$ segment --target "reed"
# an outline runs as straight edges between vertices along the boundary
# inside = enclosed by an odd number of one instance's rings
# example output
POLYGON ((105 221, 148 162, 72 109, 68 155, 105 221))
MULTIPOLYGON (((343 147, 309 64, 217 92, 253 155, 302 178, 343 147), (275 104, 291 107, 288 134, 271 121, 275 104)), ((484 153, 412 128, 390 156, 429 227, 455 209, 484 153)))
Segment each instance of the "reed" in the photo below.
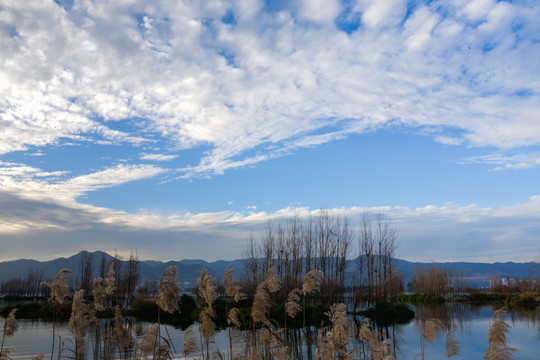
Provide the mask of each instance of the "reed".
POLYGON ((4 352, 4 342, 6 337, 10 337, 14 335, 17 330, 18 326, 15 316, 17 310, 16 308, 11 310, 6 319, 4 323, 3 330, 2 342, 0 348, 0 359, 9 358, 6 352, 4 352))

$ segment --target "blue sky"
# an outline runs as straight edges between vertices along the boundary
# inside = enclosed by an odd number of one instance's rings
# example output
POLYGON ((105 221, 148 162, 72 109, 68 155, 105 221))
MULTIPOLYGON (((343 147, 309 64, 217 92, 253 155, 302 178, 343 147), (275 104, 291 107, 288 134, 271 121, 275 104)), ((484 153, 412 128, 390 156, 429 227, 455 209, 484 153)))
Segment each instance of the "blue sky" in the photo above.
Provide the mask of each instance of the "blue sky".
POLYGON ((34 258, 42 260, 71 255, 83 249, 128 253, 134 248, 143 259, 203 258, 209 260, 238 258, 251 233, 258 235, 268 222, 278 223, 295 214, 306 217, 324 209, 358 224, 361 213, 387 213, 399 235, 398 257, 419 261, 530 261, 540 257, 540 9, 536 1, 449 0, 433 1, 256 1, 32 1, 3 1, 0 7, 0 242, 1 259, 34 258))

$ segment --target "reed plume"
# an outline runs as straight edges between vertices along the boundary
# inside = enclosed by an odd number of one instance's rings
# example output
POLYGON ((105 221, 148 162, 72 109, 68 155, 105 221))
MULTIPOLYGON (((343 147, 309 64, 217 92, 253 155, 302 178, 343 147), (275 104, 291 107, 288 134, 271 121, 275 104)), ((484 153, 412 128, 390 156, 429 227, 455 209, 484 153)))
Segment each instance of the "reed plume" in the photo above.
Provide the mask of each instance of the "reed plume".
POLYGON ((254 322, 260 322, 266 325, 270 325, 266 313, 268 308, 270 304, 270 296, 267 288, 266 281, 264 281, 258 285, 256 289, 252 305, 251 316, 254 322))
POLYGON ((15 314, 17 310, 16 308, 11 310, 6 319, 4 323, 3 330, 2 342, 0 348, 0 359, 9 358, 9 357, 4 350, 4 342, 6 337, 11 337, 16 331, 18 327, 18 324, 15 318, 15 314))
POLYGON ((385 353, 385 347, 381 341, 380 341, 378 336, 376 332, 372 329, 369 318, 365 318, 362 322, 359 333, 359 337, 361 341, 368 344, 371 353, 371 357, 376 360, 383 360, 385 353))
POLYGON ((124 351, 125 352, 129 345, 131 340, 131 337, 128 331, 123 324, 123 320, 121 310, 119 305, 115 305, 114 326, 114 338, 117 345, 120 351, 124 351))
POLYGON ((136 350, 138 350, 142 356, 146 357, 149 355, 154 355, 159 347, 159 343, 158 339, 159 333, 159 325, 155 324, 151 325, 136 346, 136 350))
POLYGON ((100 276, 99 278, 93 279, 92 284, 92 294, 94 298, 94 307, 97 311, 101 311, 105 310, 104 305, 103 307, 103 302, 105 299, 105 289, 102 284, 104 282, 100 276))
POLYGON ((50 288, 51 294, 50 300, 56 300, 58 303, 63 304, 64 300, 69 294, 69 284, 66 278, 65 279, 65 275, 73 271, 64 268, 58 272, 54 281, 53 282, 47 281, 40 283, 47 286, 50 288))
POLYGON ((37 355, 32 358, 32 360, 43 360, 44 358, 44 354, 42 353, 38 355, 37 355))
POLYGON ((267 289, 269 293, 273 293, 277 292, 280 288, 280 280, 277 274, 275 274, 273 265, 271 265, 270 267, 269 265, 266 275, 266 279, 265 281, 267 289))
POLYGON ((461 355, 461 350, 458 344, 460 344, 459 343, 455 336, 455 329, 450 329, 447 334, 445 344, 446 350, 447 352, 443 355, 449 358, 453 356, 457 356, 461 355))
POLYGON ((4 324, 3 331, 3 336, 6 337, 10 337, 14 335, 18 328, 18 324, 15 317, 15 314, 18 309, 16 308, 11 310, 6 319, 4 324))
POLYGON ((172 313, 179 308, 178 302, 179 298, 180 287, 178 283, 177 266, 173 265, 166 268, 162 275, 159 286, 158 297, 156 302, 161 309, 166 312, 172 313))
POLYGON ((226 296, 233 297, 235 302, 237 302, 246 296, 240 292, 241 287, 234 281, 233 276, 233 272, 232 263, 226 268, 225 276, 223 281, 223 285, 226 296))
POLYGON ((206 267, 203 266, 203 268, 201 272, 201 276, 197 279, 199 292, 205 301, 207 306, 211 307, 212 303, 214 302, 217 297, 217 295, 214 283, 214 278, 208 275, 206 267))
POLYGON ((314 269, 310 271, 304 276, 302 288, 302 292, 304 296, 312 293, 318 290, 322 281, 324 277, 324 275, 322 271, 317 269, 314 269))
POLYGON ((302 311, 302 307, 300 304, 301 297, 302 292, 300 289, 296 288, 297 289, 294 289, 288 294, 287 299, 285 305, 285 310, 287 315, 292 318, 295 318, 297 314, 301 309, 302 311))
POLYGON ((229 310, 228 315, 227 322, 229 326, 233 326, 239 328, 241 325, 239 318, 240 313, 238 309, 239 308, 233 308, 229 310))
POLYGON ((433 318, 426 321, 423 328, 421 333, 422 337, 428 341, 428 342, 433 343, 438 337, 442 328, 442 324, 441 320, 433 318))
POLYGON ((74 334, 76 347, 76 357, 83 356, 85 343, 85 337, 87 329, 94 326, 97 321, 94 310, 91 310, 87 304, 85 304, 83 300, 84 290, 82 289, 77 291, 74 295, 72 303, 72 310, 69 322, 69 331, 74 334))
POLYGON ((109 266, 107 276, 105 280, 105 291, 108 296, 112 296, 113 295, 116 288, 115 283, 114 270, 114 266, 115 262, 113 260, 109 266))
POLYGON ((516 349, 507 346, 507 337, 510 331, 511 326, 504 321, 504 317, 508 311, 507 307, 503 307, 494 312, 493 319, 488 334, 488 338, 489 344, 486 352, 484 356, 484 360, 511 360, 516 349))
POLYGON ((269 265, 266 275, 266 279, 257 286, 254 297, 251 314, 252 319, 256 322, 260 322, 268 326, 270 325, 266 313, 270 304, 270 293, 278 291, 280 287, 280 283, 279 278, 274 272, 274 267, 269 265))
POLYGON ((347 347, 352 337, 351 337, 353 325, 347 314, 346 305, 342 303, 331 305, 330 311, 326 312, 325 314, 329 319, 332 325, 331 331, 326 334, 331 339, 330 344, 333 349, 332 351, 341 359, 349 358, 351 353, 347 351, 347 347))
POLYGON ((194 332, 193 331, 193 325, 190 325, 185 332, 184 336, 183 349, 183 353, 185 357, 187 357, 191 355, 193 355, 198 352, 198 347, 194 332))
POLYGON ((206 358, 210 359, 209 348, 209 344, 214 335, 215 325, 212 319, 216 316, 212 306, 213 303, 217 297, 213 276, 208 276, 206 267, 202 268, 201 275, 197 280, 198 284, 198 289, 206 304, 199 316, 200 325, 199 329, 200 335, 204 338, 206 346, 206 358))

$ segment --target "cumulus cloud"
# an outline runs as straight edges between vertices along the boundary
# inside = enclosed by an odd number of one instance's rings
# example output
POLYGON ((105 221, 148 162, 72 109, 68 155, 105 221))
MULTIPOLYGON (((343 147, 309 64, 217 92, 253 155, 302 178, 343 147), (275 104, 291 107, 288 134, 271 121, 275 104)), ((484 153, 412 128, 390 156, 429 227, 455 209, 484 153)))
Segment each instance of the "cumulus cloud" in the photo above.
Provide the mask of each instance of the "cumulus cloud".
POLYGON ((433 2, 409 8, 404 1, 385 2, 361 0, 347 10, 336 0, 319 7, 314 1, 299 2, 295 5, 278 4, 271 10, 258 1, 240 2, 219 1, 199 3, 93 2, 82 1, 66 7, 51 1, 8 2, 3 6, 0 18, 0 56, 5 60, 0 67, 0 153, 61 144, 75 139, 98 143, 125 143, 135 147, 150 142, 161 148, 188 149, 203 146, 210 147, 197 164, 183 169, 187 176, 219 173, 281 156, 293 147, 311 146, 332 140, 332 134, 348 135, 384 126, 437 127, 437 141, 506 148, 538 145, 540 134, 538 97, 540 76, 535 60, 538 56, 539 6, 489 1, 460 2, 433 2), (360 15, 361 27, 347 34, 334 24, 346 11, 360 15), (447 127, 462 129, 462 135, 452 139, 444 132, 447 127))

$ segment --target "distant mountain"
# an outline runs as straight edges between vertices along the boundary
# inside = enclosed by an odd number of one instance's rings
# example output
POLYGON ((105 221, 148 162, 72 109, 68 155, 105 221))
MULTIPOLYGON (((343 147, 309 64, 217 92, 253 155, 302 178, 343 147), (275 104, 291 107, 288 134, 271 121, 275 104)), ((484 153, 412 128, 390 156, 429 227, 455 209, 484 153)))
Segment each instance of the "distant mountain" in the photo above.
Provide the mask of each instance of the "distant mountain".
MULTIPOLYGON (((30 270, 43 272, 43 279, 54 279, 59 270, 67 268, 73 271, 72 279, 78 279, 81 260, 83 256, 92 258, 94 277, 100 276, 100 269, 103 258, 107 268, 114 258, 110 255, 101 251, 91 252, 82 251, 68 258, 59 258, 49 261, 41 262, 29 259, 24 259, 4 262, 0 262, 0 283, 13 278, 26 278, 30 270)), ((139 266, 140 276, 139 280, 142 285, 147 280, 159 280, 164 270, 169 266, 174 265, 178 266, 179 281, 182 288, 189 289, 194 287, 203 267, 206 266, 209 274, 219 280, 223 279, 226 268, 232 263, 236 279, 240 278, 244 272, 242 260, 209 262, 199 259, 197 260, 186 260, 165 262, 150 260, 140 261, 139 266)), ((534 263, 515 263, 511 262, 503 263, 481 263, 447 262, 445 263, 433 263, 437 267, 443 267, 460 276, 473 285, 480 286, 487 286, 490 279, 496 276, 503 277, 508 276, 521 278, 530 277, 534 263)), ((430 266, 430 263, 411 262, 395 258, 395 263, 404 275, 405 283, 409 282, 414 269, 420 266, 430 266)), ((348 272, 352 274, 355 270, 357 260, 350 260, 347 265, 348 272)))

